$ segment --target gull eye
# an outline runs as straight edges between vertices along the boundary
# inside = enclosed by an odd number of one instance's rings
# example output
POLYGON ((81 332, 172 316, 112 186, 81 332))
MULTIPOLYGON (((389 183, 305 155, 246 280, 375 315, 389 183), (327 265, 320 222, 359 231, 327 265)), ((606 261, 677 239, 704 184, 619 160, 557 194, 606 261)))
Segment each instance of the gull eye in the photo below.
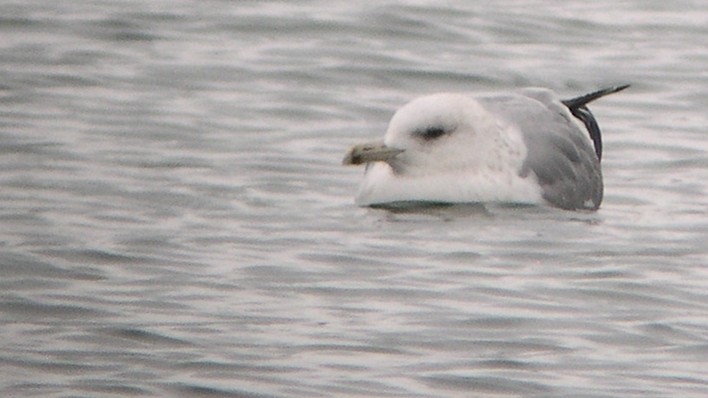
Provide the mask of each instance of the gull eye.
POLYGON ((427 128, 423 130, 417 131, 416 134, 423 138, 426 141, 437 139, 443 135, 447 134, 447 132, 444 128, 437 126, 433 126, 427 128))

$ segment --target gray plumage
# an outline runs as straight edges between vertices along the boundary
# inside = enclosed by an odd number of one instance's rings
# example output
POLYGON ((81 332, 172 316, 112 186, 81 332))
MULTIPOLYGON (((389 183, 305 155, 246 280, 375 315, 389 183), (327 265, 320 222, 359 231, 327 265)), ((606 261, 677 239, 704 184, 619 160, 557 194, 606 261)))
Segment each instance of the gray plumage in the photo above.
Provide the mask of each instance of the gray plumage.
POLYGON ((524 89, 519 95, 479 98, 482 104, 503 118, 520 127, 526 144, 528 148, 527 157, 521 171, 523 177, 531 171, 535 174, 542 189, 543 198, 555 206, 566 209, 598 209, 603 199, 603 179, 600 164, 602 151, 600 130, 592 114, 586 106, 590 102, 603 96, 623 90, 630 85, 624 85, 601 90, 568 100, 559 101, 552 91, 544 89, 524 89), (579 123, 583 123, 586 131, 581 130, 579 123))

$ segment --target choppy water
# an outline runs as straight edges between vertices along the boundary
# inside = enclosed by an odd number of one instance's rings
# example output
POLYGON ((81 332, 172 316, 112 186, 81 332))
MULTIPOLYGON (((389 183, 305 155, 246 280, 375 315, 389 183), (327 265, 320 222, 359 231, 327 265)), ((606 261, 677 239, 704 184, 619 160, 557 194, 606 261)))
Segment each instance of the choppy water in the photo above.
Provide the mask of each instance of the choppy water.
POLYGON ((350 2, 170 1, 58 2, 5 0, 0 6, 0 386, 2 396, 446 397, 451 396, 700 397, 708 396, 708 198, 708 47, 708 6, 704 1, 552 2, 547 1, 465 2, 384 2, 379 5, 350 2), (338 165, 348 145, 381 136, 394 109, 417 95, 435 91, 505 91, 529 85, 549 87, 570 96, 626 81, 633 89, 594 103, 593 110, 605 132, 605 201, 599 212, 590 214, 535 207, 469 206, 401 214, 355 207, 352 199, 363 170, 338 165))

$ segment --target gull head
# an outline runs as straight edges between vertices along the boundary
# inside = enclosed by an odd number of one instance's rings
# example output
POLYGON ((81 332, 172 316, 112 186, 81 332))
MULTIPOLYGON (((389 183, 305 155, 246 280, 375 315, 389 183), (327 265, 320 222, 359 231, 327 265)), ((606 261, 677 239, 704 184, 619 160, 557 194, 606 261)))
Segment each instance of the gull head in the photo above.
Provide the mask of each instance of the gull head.
POLYGON ((489 130, 495 128, 493 121, 479 103, 472 98, 460 94, 442 93, 417 98, 400 108, 392 117, 383 140, 357 145, 351 148, 344 158, 343 163, 353 165, 374 162, 385 162, 395 175, 418 176, 428 176, 440 173, 453 173, 479 166, 484 157, 475 155, 492 143, 493 138, 487 134, 489 130))

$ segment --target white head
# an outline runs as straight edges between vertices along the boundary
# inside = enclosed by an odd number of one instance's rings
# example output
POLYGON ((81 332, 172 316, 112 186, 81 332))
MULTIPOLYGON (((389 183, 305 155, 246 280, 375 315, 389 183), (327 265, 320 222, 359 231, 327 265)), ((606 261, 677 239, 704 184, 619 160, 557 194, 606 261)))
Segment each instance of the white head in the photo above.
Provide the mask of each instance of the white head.
POLYGON ((489 160, 485 154, 486 148, 491 148, 500 127, 482 106, 472 98, 459 94, 441 93, 418 98, 401 107, 391 119, 384 141, 386 147, 404 150, 388 161, 394 172, 414 176, 423 176, 441 173, 458 172, 483 167, 489 160))

